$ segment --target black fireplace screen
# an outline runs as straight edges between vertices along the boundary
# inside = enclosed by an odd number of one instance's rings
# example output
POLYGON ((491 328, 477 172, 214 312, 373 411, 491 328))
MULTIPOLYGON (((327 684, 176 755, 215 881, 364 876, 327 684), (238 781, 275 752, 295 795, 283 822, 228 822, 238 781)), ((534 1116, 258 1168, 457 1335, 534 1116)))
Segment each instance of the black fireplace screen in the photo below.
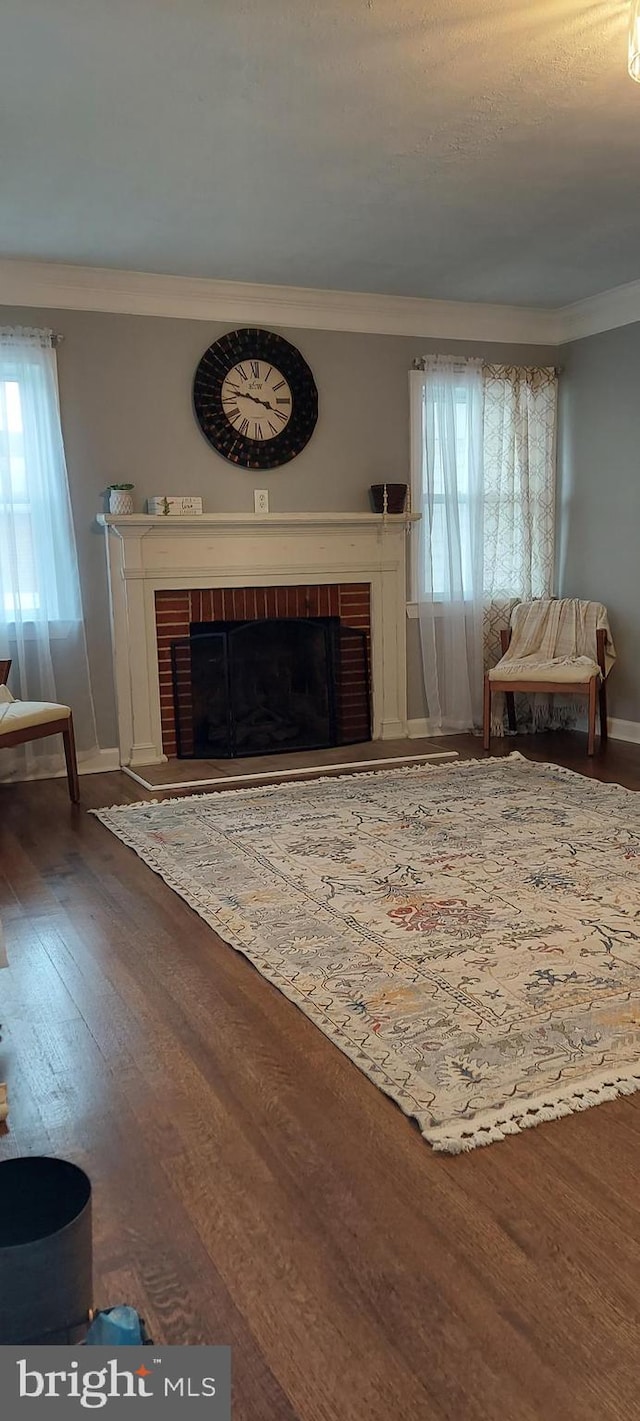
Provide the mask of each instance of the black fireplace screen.
POLYGON ((370 683, 366 632, 341 625, 338 617, 311 617, 199 623, 192 624, 189 636, 172 643, 172 670, 178 756, 215 759, 312 749, 370 739, 370 683))

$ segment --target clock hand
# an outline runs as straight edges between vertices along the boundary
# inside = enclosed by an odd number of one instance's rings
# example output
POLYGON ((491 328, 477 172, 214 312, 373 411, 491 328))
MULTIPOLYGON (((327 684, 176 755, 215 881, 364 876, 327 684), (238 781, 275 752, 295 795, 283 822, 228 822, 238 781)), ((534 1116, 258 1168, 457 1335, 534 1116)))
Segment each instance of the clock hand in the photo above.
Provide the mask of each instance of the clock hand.
POLYGON ((241 397, 252 401, 261 405, 270 411, 277 412, 274 407, 269 402, 254 396, 247 392, 240 390, 237 392, 241 397))
POLYGON ((248 392, 239 388, 233 390, 234 394, 240 397, 262 405, 265 405, 264 401, 254 396, 248 392))
POLYGON ((238 387, 228 386, 234 395, 261 405, 268 410, 275 413, 279 413, 276 407, 269 402, 258 397, 254 396, 250 393, 238 387))

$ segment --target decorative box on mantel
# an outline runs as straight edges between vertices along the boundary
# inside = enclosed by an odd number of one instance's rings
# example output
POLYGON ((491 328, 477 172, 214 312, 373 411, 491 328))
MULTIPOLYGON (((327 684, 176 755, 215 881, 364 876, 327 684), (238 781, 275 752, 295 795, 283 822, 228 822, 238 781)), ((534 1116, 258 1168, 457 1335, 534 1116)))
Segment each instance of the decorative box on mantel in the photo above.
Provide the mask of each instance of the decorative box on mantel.
POLYGON ((163 518, 156 515, 98 516, 105 533, 121 764, 136 766, 163 762, 161 707, 155 592, 188 589, 296 587, 320 584, 370 584, 371 664, 374 740, 407 736, 406 681, 406 533, 414 517, 381 515, 372 513, 314 513, 257 515, 253 514, 205 514, 163 518))
POLYGON ((201 515, 203 511, 203 502, 200 496, 177 496, 163 495, 147 498, 147 512, 151 515, 174 516, 201 515))

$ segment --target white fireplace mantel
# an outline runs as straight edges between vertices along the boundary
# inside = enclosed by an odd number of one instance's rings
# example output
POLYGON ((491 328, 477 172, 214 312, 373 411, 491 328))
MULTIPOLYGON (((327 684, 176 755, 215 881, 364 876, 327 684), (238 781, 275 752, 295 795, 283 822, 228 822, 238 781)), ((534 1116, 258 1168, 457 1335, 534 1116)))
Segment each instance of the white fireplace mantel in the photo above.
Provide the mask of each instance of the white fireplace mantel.
POLYGON ((155 607, 155 591, 165 589, 299 585, 310 583, 369 582, 371 587, 371 658, 374 740, 407 736, 406 679, 406 541, 413 517, 358 513, 291 513, 262 515, 236 514, 98 516, 105 533, 121 764, 133 767, 163 762, 155 607))

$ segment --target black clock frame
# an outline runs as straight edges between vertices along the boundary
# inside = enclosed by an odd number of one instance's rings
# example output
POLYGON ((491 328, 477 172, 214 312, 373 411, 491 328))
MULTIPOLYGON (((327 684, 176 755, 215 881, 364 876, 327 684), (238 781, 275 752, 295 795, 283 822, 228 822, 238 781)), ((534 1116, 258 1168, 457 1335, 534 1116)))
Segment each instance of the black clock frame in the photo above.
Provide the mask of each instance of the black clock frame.
POLYGON ((272 469, 286 464, 299 454, 311 438, 318 416, 318 394, 311 370, 298 349, 281 336, 260 328, 242 328, 227 333, 211 345, 204 353, 195 372, 193 392, 193 401, 196 418, 205 437, 215 450, 232 463, 250 469, 272 469), (233 367, 252 358, 266 361, 274 365, 286 379, 291 390, 292 408, 291 416, 282 431, 269 440, 256 440, 240 434, 227 418, 222 405, 222 384, 233 367))

